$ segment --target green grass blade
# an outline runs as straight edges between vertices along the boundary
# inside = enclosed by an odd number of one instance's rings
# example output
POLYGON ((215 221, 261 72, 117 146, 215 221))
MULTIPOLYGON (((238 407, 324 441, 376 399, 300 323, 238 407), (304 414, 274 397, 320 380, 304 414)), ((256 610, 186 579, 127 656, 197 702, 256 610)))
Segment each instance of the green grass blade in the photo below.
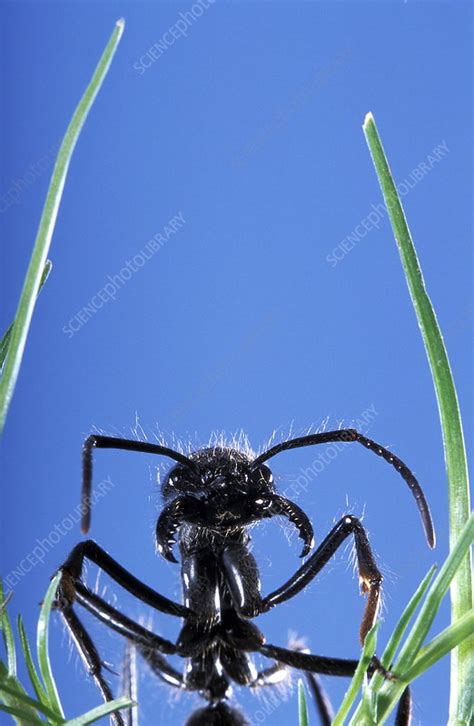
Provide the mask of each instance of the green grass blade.
MULTIPOLYGON (((8 328, 5 333, 0 343, 0 371, 2 370, 8 350, 10 342, 12 332, 13 328, 13 322, 8 328)), ((38 296, 45 283, 48 278, 52 268, 52 264, 50 260, 47 260, 44 267, 40 283, 40 286, 38 292, 38 296)))
POLYGON ((302 679, 298 679, 298 706, 299 722, 299 726, 308 726, 309 722, 307 704, 304 683, 302 679))
MULTIPOLYGON (((9 674, 7 668, 4 663, 0 659, 0 700, 5 706, 22 709, 26 713, 27 711, 31 718, 37 718, 37 711, 30 708, 30 706, 22 704, 21 699, 26 692, 21 684, 16 677, 9 674)), ((22 726, 28 726, 29 721, 25 721, 23 718, 14 719, 22 726)))
POLYGON ((16 676, 16 649, 13 632, 9 616, 6 607, 10 598, 4 599, 3 584, 0 579, 0 601, 1 605, 0 610, 0 626, 7 656, 8 672, 11 675, 16 676))
MULTIPOLYGON (((419 653, 441 603, 460 565, 463 561, 474 539, 474 514, 466 524, 457 543, 450 553, 429 591, 412 628, 402 648, 393 669, 399 680, 394 682, 385 681, 379 691, 378 696, 378 715, 380 719, 380 724, 384 722, 399 699, 406 682, 406 676, 412 668, 419 653)), ((468 693, 471 693, 472 684, 468 684, 468 693)), ((466 723, 470 724, 470 718, 466 723)))
POLYGON ((13 592, 11 590, 6 597, 5 599, 3 593, 3 588, 1 578, 0 580, 0 614, 8 605, 13 596, 13 592))
MULTIPOLYGON (((425 286, 421 269, 403 210, 372 114, 367 114, 363 127, 389 213, 410 293, 421 331, 431 370, 436 393, 441 423, 448 480, 450 511, 450 547, 454 546, 470 513, 470 499, 466 456, 463 431, 457 395, 446 350, 436 316, 425 286)), ((458 649, 453 650, 451 665, 450 721, 451 725, 469 723, 472 705, 472 683, 474 679, 474 649, 472 641, 466 641, 458 649)), ((473 604, 472 571, 471 556, 469 552, 459 569, 451 587, 452 623, 471 610, 473 604)))
POLYGON ((42 703, 46 705, 48 704, 48 700, 47 695, 43 688, 39 677, 36 671, 36 668, 32 658, 31 651, 24 626, 21 616, 19 614, 18 619, 18 629, 23 652, 30 680, 38 700, 42 703))
POLYGON ((13 322, 7 329, 0 343, 0 371, 2 370, 8 350, 10 342, 12 332, 13 328, 13 322))
POLYGON ((37 632, 37 655, 41 674, 47 695, 49 704, 52 709, 63 716, 64 714, 61 704, 52 672, 49 655, 48 637, 49 621, 52 603, 62 574, 58 573, 51 582, 44 599, 40 614, 38 621, 37 632))
POLYGON ((444 597, 474 540, 474 513, 465 525, 457 542, 440 570, 427 595, 419 614, 395 664, 395 671, 402 674, 411 667, 426 637, 444 597))
POLYGON ((29 710, 19 707, 0 704, 0 712, 4 712, 17 717, 19 723, 25 726, 45 726, 45 722, 37 716, 31 714, 29 710))
POLYGON ((429 645, 422 649, 416 659, 413 666, 404 675, 404 680, 411 681, 415 679, 467 638, 474 634, 474 611, 471 611, 458 620, 452 625, 447 628, 434 638, 429 645))
MULTIPOLYGON (((413 616, 415 611, 426 592, 428 588, 436 570, 436 566, 433 565, 418 587, 405 609, 391 636, 381 659, 382 664, 388 669, 392 664, 397 650, 405 633, 409 623, 413 616)), ((383 675, 377 672, 374 675, 371 681, 371 687, 375 688, 383 683, 384 679, 383 675)))
POLYGON ((95 708, 83 715, 72 720, 66 721, 66 726, 86 726, 93 723, 112 712, 120 709, 129 708, 137 704, 125 696, 119 698, 95 708))
MULTIPOLYGON (((365 674, 376 649, 377 639, 377 631, 380 623, 376 623, 370 630, 365 639, 361 657, 348 689, 345 694, 343 701, 332 723, 332 726, 343 726, 348 715, 362 686, 365 674)), ((360 725, 365 721, 359 721, 360 725)))
POLYGON ((2 376, 0 380, 0 433, 3 429, 18 375, 43 271, 48 253, 71 157, 81 130, 96 96, 105 78, 123 31, 124 21, 120 20, 117 24, 88 86, 78 105, 67 129, 57 157, 41 218, 34 247, 14 321, 7 355, 2 376))
POLYGON ((31 708, 41 712, 48 717, 53 724, 64 724, 64 719, 51 709, 42 703, 34 699, 23 693, 22 689, 19 689, 14 686, 3 683, 0 686, 0 694, 5 693, 13 697, 20 702, 21 707, 31 708))

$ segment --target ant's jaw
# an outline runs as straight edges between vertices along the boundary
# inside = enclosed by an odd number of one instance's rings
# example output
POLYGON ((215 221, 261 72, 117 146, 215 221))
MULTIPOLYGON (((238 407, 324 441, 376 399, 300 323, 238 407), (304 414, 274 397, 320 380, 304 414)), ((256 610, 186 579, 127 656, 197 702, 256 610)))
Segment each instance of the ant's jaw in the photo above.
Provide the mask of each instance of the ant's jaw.
POLYGON ((232 527, 244 527, 265 518, 272 516, 273 496, 272 492, 262 488, 258 489, 252 486, 246 486, 247 482, 240 482, 241 486, 236 486, 236 482, 221 482, 221 490, 218 489, 219 481, 215 481, 212 485, 210 493, 202 499, 202 516, 197 524, 206 527, 222 529, 232 527))
POLYGON ((202 504, 199 500, 192 496, 185 495, 178 497, 168 504, 162 511, 156 525, 156 543, 159 553, 167 560, 174 563, 178 562, 173 553, 173 547, 176 543, 177 534, 180 527, 184 522, 195 520, 199 516, 200 508, 202 504))
POLYGON ((278 495, 274 495, 271 507, 267 516, 275 516, 279 515, 284 516, 297 528, 299 536, 302 540, 304 544, 300 557, 304 557, 309 554, 314 545, 314 534, 311 522, 305 513, 300 507, 290 500, 278 495))
POLYGON ((168 561, 177 562, 173 552, 173 547, 176 543, 179 528, 185 523, 205 528, 224 531, 238 527, 244 527, 262 519, 280 515, 287 518, 295 525, 304 544, 301 557, 307 556, 314 545, 313 528, 307 516, 299 506, 284 497, 266 492, 256 493, 253 498, 249 496, 242 498, 241 492, 232 492, 226 487, 220 492, 215 490, 204 498, 187 495, 177 497, 164 508, 158 520, 156 528, 156 539, 158 551, 168 561))

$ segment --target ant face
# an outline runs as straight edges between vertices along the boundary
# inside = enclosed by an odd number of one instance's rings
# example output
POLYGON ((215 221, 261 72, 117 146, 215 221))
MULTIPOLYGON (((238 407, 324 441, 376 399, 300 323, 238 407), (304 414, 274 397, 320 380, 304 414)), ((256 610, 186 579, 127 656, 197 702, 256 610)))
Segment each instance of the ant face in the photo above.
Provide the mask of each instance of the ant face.
POLYGON ((232 449, 216 447, 199 450, 190 455, 187 464, 181 462, 170 471, 163 484, 162 491, 167 504, 159 517, 156 528, 157 547, 162 556, 171 561, 176 561, 172 551, 179 528, 183 523, 211 530, 224 536, 229 530, 246 527, 254 522, 277 515, 285 516, 295 525, 304 544, 302 556, 309 553, 313 543, 313 529, 305 513, 296 505, 275 492, 272 473, 265 464, 253 461, 245 453, 232 449))
POLYGON ((243 453, 236 450, 217 447, 203 449, 191 454, 190 459, 197 464, 198 471, 181 464, 174 467, 167 476, 163 484, 162 491, 165 499, 171 499, 180 495, 195 499, 194 513, 190 500, 187 521, 200 526, 221 529, 247 525, 252 522, 269 516, 274 494, 273 477, 269 467, 262 465, 254 470, 251 467, 251 460, 243 453))

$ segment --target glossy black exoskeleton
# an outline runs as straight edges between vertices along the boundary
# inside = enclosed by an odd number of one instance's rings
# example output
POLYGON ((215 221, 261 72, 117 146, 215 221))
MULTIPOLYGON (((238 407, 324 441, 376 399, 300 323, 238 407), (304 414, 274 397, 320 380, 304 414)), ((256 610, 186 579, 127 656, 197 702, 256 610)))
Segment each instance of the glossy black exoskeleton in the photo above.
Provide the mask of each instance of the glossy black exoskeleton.
MULTIPOLYGON (((183 603, 173 602, 143 583, 122 567, 91 539, 77 544, 59 570, 62 574, 56 603, 86 665, 106 701, 113 697, 104 675, 100 657, 89 635, 76 614, 75 603, 83 606, 98 619, 132 643, 158 677, 177 688, 200 693, 208 705, 195 711, 187 721, 188 726, 242 726, 249 722, 230 702, 232 684, 254 688, 273 685, 286 678, 288 666, 304 671, 323 724, 331 723, 331 707, 314 673, 351 677, 358 661, 314 655, 296 648, 285 648, 268 644, 252 619, 296 595, 317 575, 348 536, 354 536, 361 589, 368 596, 360 628, 361 643, 375 621, 380 603, 382 577, 378 569, 365 531, 359 519, 349 514, 344 516, 290 579, 268 595, 262 596, 258 566, 250 550, 249 525, 274 516, 284 516, 296 527, 303 544, 301 557, 309 555, 314 545, 311 521, 299 506, 276 492, 272 474, 265 462, 276 454, 289 449, 332 442, 358 442, 390 463, 406 481, 416 500, 429 546, 434 547, 435 537, 429 509, 420 485, 405 464, 388 450, 351 428, 306 436, 277 444, 257 457, 232 448, 215 447, 199 450, 187 456, 160 445, 103 436, 90 436, 85 443, 83 453, 83 532, 89 530, 92 477, 92 452, 94 448, 114 448, 168 456, 177 462, 163 482, 164 507, 156 524, 156 542, 159 553, 170 562, 178 562, 174 551, 179 548, 183 597, 183 603), (85 585, 82 576, 84 558, 94 562, 120 585, 152 608, 184 619, 176 644, 160 637, 115 609, 85 585), (165 659, 168 654, 177 654, 185 659, 184 671, 180 672, 165 659), (270 659, 271 664, 258 672, 251 653, 258 653, 270 659)), ((397 725, 410 722, 410 695, 407 687, 398 709, 397 725)), ((116 726, 124 723, 122 715, 116 712, 111 719, 116 726)), ((370 671, 382 667, 375 658, 370 671)))

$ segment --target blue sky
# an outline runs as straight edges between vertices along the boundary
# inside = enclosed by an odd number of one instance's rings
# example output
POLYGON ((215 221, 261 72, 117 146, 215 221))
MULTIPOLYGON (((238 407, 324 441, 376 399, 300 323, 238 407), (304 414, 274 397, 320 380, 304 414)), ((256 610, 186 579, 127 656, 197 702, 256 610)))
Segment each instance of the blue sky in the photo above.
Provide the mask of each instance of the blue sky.
MULTIPOLYGON (((274 459, 273 469, 282 491, 296 490, 306 468, 314 467, 309 483, 293 494, 312 520, 318 542, 346 511, 363 517, 386 580, 381 640, 384 644, 403 607, 431 563, 445 560, 448 539, 446 482, 437 409, 427 361, 361 126, 367 110, 374 113, 401 192, 428 286, 445 336, 463 412, 467 442, 472 441, 472 252, 472 10, 467 3, 406 3, 232 2, 204 0, 190 21, 192 2, 2 3, 3 113, 0 202, 3 243, 1 328, 11 322, 49 181, 55 149, 117 18, 126 17, 126 31, 109 75, 80 138, 71 165, 50 255, 55 267, 38 304, 4 438, 2 516, 2 573, 8 577, 42 541, 45 556, 18 576, 11 613, 22 612, 31 635, 49 577, 81 536, 77 522, 81 441, 93 430, 205 446, 213 432, 245 432, 256 451, 276 432, 277 439, 319 428, 358 425, 405 460, 417 475, 429 498, 438 534, 437 550, 427 549, 414 503, 403 481, 388 466, 359 447, 293 451, 274 459)), ((94 510, 91 535, 125 566, 169 597, 179 596, 178 568, 160 560, 154 552, 153 527, 161 507, 155 458, 118 452, 98 452, 95 481, 112 482, 94 510)), ((358 657, 358 629, 363 607, 347 546, 305 592, 258 620, 270 643, 285 645, 292 630, 318 654, 358 657)), ((252 530, 265 593, 278 585, 298 567, 299 544, 275 520, 252 530)), ((68 715, 73 716, 100 701, 56 620, 51 630, 53 660, 68 715)), ((178 699, 143 670, 140 686, 143 723, 181 724, 198 699, 186 695, 178 699)), ((415 685, 415 723, 437 726, 447 722, 448 663, 446 659, 415 685)), ((296 695, 279 696, 275 705, 239 691, 237 701, 254 722, 296 723, 296 695)), ((148 610, 103 579, 98 584, 133 617, 148 620, 148 610)), ((100 628, 92 629, 105 658, 118 665, 122 645, 100 628)), ((153 623, 159 632, 175 638, 179 624, 155 613, 153 623)), ((331 697, 337 705, 348 682, 325 679, 331 697)), ((445 605, 434 629, 439 632, 449 621, 445 605)))

